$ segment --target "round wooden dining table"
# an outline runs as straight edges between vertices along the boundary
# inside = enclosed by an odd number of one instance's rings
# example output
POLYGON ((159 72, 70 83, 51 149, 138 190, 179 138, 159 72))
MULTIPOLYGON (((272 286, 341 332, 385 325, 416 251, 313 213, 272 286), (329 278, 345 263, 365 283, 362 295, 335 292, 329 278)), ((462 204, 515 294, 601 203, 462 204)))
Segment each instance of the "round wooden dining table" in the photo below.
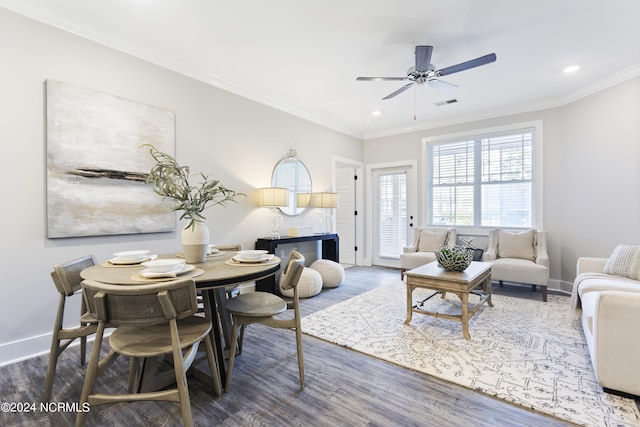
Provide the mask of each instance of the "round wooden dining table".
MULTIPOLYGON (((229 347, 231 319, 224 309, 227 287, 266 278, 275 274, 280 268, 281 259, 274 256, 267 262, 250 264, 234 262, 231 258, 237 253, 233 252, 218 252, 208 256, 204 263, 195 263, 193 270, 177 277, 173 280, 189 277, 194 278, 196 289, 202 293, 205 314, 212 322, 212 341, 214 345, 218 363, 219 379, 223 385, 226 377, 225 356, 225 348, 229 347)), ((168 278, 154 279, 144 278, 140 274, 146 267, 139 264, 133 265, 114 265, 107 261, 101 264, 95 265, 82 270, 80 274, 83 279, 93 280, 104 283, 126 285, 138 285, 163 281, 172 280, 168 278)), ((179 258, 182 254, 160 254, 158 259, 179 258)))

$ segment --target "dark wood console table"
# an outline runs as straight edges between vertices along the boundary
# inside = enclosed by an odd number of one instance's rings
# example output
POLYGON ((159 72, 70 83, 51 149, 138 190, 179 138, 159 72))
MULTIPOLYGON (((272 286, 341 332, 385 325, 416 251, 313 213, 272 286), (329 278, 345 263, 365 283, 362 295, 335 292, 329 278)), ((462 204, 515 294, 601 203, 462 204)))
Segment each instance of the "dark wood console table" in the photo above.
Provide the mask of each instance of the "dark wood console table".
MULTIPOLYGON (((336 234, 314 234, 309 236, 291 237, 286 236, 279 239, 263 238, 258 238, 255 243, 255 249, 266 250, 270 253, 275 254, 276 250, 279 245, 292 244, 310 241, 321 241, 322 249, 322 258, 334 261, 339 263, 339 236, 336 234)), ((261 291, 276 293, 276 280, 274 275, 256 282, 256 290, 261 291)), ((285 258, 282 262, 286 262, 285 258)))

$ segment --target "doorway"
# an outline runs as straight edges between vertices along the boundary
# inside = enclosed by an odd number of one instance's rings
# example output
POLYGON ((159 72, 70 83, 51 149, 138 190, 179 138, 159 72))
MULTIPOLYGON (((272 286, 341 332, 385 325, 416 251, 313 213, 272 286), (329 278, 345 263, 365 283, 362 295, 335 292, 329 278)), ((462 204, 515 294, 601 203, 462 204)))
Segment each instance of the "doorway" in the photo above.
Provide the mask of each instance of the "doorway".
POLYGON ((362 167, 360 162, 342 158, 334 157, 334 171, 333 175, 335 191, 339 194, 339 205, 336 211, 335 228, 340 240, 339 253, 340 263, 348 265, 363 265, 363 258, 360 244, 363 234, 363 218, 360 213, 361 209, 362 179, 359 179, 362 167))
POLYGON ((412 224, 410 218, 414 217, 417 204, 416 177, 416 166, 414 161, 400 164, 378 165, 372 165, 370 174, 371 204, 370 224, 371 232, 371 252, 372 265, 400 268, 399 258, 404 246, 408 246, 412 224))

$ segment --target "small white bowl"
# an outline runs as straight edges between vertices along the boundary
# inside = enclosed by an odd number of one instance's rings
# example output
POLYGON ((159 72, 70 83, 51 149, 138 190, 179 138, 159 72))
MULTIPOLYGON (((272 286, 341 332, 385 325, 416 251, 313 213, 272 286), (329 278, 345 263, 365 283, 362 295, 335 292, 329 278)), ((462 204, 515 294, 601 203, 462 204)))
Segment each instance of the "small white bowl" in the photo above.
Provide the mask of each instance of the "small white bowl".
POLYGON ((113 254, 118 260, 123 261, 135 261, 143 259, 149 254, 150 250, 135 250, 131 251, 127 251, 114 253, 113 254))
POLYGON ((259 260, 263 258, 269 252, 266 250, 245 250, 237 252, 237 257, 240 259, 252 261, 259 260))
POLYGON ((148 261, 141 264, 146 267, 147 267, 150 272, 159 273, 165 273, 169 272, 178 271, 185 267, 185 261, 182 259, 158 259, 156 260, 148 261))
POLYGON ((215 247, 215 245, 214 244, 210 244, 209 247, 208 254, 215 254, 219 252, 219 249, 215 247))

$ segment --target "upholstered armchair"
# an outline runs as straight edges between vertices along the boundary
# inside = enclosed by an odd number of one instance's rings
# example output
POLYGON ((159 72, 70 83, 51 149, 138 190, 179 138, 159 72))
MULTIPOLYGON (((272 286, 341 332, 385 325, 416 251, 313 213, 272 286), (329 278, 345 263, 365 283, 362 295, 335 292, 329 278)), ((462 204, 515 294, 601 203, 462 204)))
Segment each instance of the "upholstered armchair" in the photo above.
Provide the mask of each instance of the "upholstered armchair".
POLYGON ((427 228, 418 227, 414 227, 414 240, 412 245, 403 248, 403 252, 400 256, 401 276, 403 280, 405 271, 413 269, 436 260, 434 251, 444 244, 452 248, 456 243, 457 236, 455 228, 425 227, 427 228))
POLYGON ((535 292, 536 285, 540 286, 543 301, 547 302, 547 287, 549 275, 549 260, 547 252, 546 232, 541 230, 529 230, 518 233, 514 233, 503 230, 495 229, 489 231, 489 238, 488 247, 483 256, 483 261, 492 263, 492 280, 496 280, 502 285, 504 281, 513 282, 517 284, 532 284, 535 292))

